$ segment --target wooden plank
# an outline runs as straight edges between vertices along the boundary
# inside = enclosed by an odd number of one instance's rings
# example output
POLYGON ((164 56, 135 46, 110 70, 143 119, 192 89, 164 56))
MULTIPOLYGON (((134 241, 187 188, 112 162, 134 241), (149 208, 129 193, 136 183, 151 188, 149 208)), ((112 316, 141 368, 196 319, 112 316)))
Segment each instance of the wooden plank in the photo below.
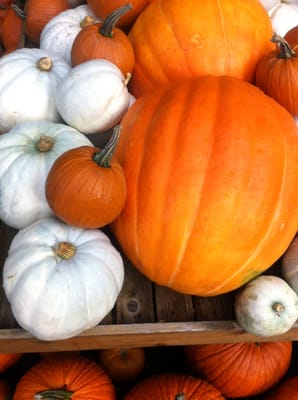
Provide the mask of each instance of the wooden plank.
POLYGON ((192 296, 185 295, 176 292, 168 288, 157 285, 155 285, 155 291, 156 317, 158 322, 176 322, 193 321, 194 319, 195 313, 192 296))
POLYGON ((52 341, 41 341, 33 337, 26 331, 19 329, 0 330, 0 352, 21 352, 25 353, 34 352, 40 352, 84 350, 91 350, 109 348, 120 346, 125 347, 181 346, 183 345, 202 344, 227 343, 254 342, 291 341, 298 340, 298 323, 285 334, 269 337, 260 337, 249 334, 242 330, 235 321, 205 321, 203 322, 194 322, 134 324, 103 326, 98 326, 82 333, 75 337, 66 340, 52 341))
POLYGON ((229 293, 212 297, 194 297, 195 313, 195 320, 200 321, 208 321, 229 320, 234 319, 234 304, 235 292, 231 292, 229 293))

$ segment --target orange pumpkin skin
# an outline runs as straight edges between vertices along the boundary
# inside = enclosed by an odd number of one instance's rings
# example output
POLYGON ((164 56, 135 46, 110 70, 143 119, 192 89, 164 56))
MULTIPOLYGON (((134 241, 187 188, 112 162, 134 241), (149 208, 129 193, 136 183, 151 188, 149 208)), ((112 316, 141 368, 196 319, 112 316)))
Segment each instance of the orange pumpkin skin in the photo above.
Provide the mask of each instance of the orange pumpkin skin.
POLYGON ((225 396, 229 398, 237 398, 256 395, 263 393, 280 381, 288 370, 290 364, 292 353, 292 342, 267 342, 263 343, 247 343, 225 344, 197 345, 185 347, 186 360, 189 364, 195 373, 202 377, 215 386, 225 396))
POLYGON ((196 400, 200 399, 209 400, 224 400, 223 396, 216 388, 206 381, 198 378, 183 374, 158 374, 144 379, 140 381, 125 395, 124 400, 172 400, 181 399, 176 395, 184 393, 183 399, 188 400, 196 400))
POLYGON ((212 296, 236 289, 271 266, 284 252, 295 235, 298 225, 298 210, 296 205, 298 200, 298 137, 297 128, 291 115, 281 106, 253 85, 235 78, 227 77, 206 76, 185 80, 168 87, 157 89, 137 99, 127 112, 121 122, 122 131, 115 155, 125 171, 127 186, 127 197, 123 211, 112 225, 113 232, 125 253, 134 265, 146 276, 154 282, 180 292, 202 296, 212 296))
POLYGON ((129 381, 136 378, 143 370, 145 366, 145 353, 143 348, 111 348, 109 349, 103 349, 99 351, 99 361, 102 366, 107 373, 113 381, 118 382, 124 382, 129 381))
POLYGON ((0 373, 4 372, 6 370, 18 362, 22 356, 22 354, 20 353, 0 353, 0 373))
POLYGON ((281 382, 266 394, 264 400, 298 400, 298 376, 293 376, 288 378, 287 378, 281 382))
POLYGON ((298 42, 292 49, 288 42, 281 38, 277 41, 279 44, 277 50, 274 51, 262 58, 256 68, 256 73, 255 84, 283 106, 294 116, 298 116, 298 42))
POLYGON ((71 62, 73 66, 75 66, 91 59, 105 59, 116 65, 126 77, 127 73, 132 73, 135 59, 132 45, 126 34, 120 29, 116 27, 113 28, 113 33, 112 37, 106 36, 99 31, 103 25, 102 23, 98 23, 87 26, 79 32, 74 41, 72 46, 71 57, 71 62))
POLYGON ((284 39, 292 46, 298 45, 298 26, 296 26, 291 29, 285 34, 284 39))
MULTIPOLYGON (((114 386, 105 371, 94 361, 85 357, 63 356, 60 357, 54 356, 52 357, 47 357, 37 363, 26 372, 18 382, 15 390, 13 400, 32 400, 36 393, 48 391, 61 392, 59 391, 74 392, 71 396, 72 400, 115 400, 116 398, 114 386)), ((59 397, 54 397, 52 392, 53 398, 61 398, 59 397)), ((43 398, 52 398, 51 396, 47 397, 43 398)), ((69 398, 71 397, 60 397, 62 398, 69 398)))
POLYGON ((120 213, 124 205, 126 194, 126 181, 122 168, 114 157, 111 161, 110 167, 105 168, 98 165, 92 158, 95 153, 99 153, 100 150, 90 146, 82 146, 65 152, 55 161, 48 175, 46 183, 46 195, 48 203, 55 215, 68 224, 79 227, 93 229, 102 227, 112 222, 120 213))
POLYGON ((20 45, 21 38, 23 26, 23 20, 12 7, 7 12, 6 16, 3 18, 2 31, 2 40, 5 50, 13 50, 17 49, 20 45))
POLYGON ((244 2, 240 0, 225 0, 220 2, 210 1, 166 0, 158 0, 151 3, 136 20, 130 31, 129 36, 134 48, 136 60, 130 87, 130 91, 137 97, 153 87, 193 76, 209 74, 234 76, 249 81, 253 81, 255 68, 259 59, 273 48, 270 38, 272 37, 272 25, 268 15, 258 0, 244 2), (235 13, 230 10, 237 10, 237 19, 235 13))
POLYGON ((26 34, 28 37, 34 44, 39 45, 41 31, 50 19, 57 15, 61 12, 66 10, 70 8, 68 0, 27 0, 25 4, 25 17, 26 23, 25 28, 26 34))
POLYGON ((87 4, 98 18, 103 21, 109 14, 118 8, 123 6, 129 3, 132 5, 132 9, 128 13, 121 17, 117 25, 122 28, 125 27, 130 27, 139 14, 147 7, 151 0, 133 0, 129 1, 125 0, 109 0, 111 1, 103 0, 87 0, 87 4))

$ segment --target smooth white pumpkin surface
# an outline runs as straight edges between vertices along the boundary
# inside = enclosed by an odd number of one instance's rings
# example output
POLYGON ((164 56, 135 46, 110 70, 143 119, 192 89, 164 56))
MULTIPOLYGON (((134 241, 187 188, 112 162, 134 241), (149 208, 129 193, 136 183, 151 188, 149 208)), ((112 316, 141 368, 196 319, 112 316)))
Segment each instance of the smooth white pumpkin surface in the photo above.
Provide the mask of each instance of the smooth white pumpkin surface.
POLYGON ((12 241, 3 269, 3 288, 11 306, 12 312, 18 324, 40 340, 56 340, 72 337, 84 330, 95 326, 112 310, 123 283, 124 275, 123 261, 119 253, 112 245, 108 237, 101 230, 86 230, 69 226, 54 218, 46 218, 38 221, 26 228, 19 231, 12 241), (75 254, 69 259, 63 259, 55 254, 55 249, 60 242, 71 243, 75 249, 75 254))

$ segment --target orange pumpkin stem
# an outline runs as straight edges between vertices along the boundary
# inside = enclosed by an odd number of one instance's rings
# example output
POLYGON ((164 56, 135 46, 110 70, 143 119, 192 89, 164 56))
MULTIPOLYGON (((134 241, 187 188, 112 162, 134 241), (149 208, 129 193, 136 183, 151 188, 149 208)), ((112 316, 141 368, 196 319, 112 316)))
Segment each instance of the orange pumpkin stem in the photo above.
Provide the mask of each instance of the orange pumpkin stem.
POLYGON ((71 399, 73 392, 68 391, 64 390, 56 389, 58 390, 46 390, 35 394, 34 396, 34 400, 64 400, 71 399))
POLYGON ((272 42, 277 44, 278 45, 280 49, 280 54, 279 52, 278 58, 282 58, 286 59, 291 58, 296 56, 296 55, 295 51, 294 51, 286 40, 280 36, 276 34, 274 34, 271 40, 272 42))
POLYGON ((104 147, 102 150, 100 150, 93 155, 93 161, 94 161, 100 166, 104 168, 110 168, 111 166, 110 162, 120 137, 120 125, 116 125, 113 130, 112 134, 108 142, 104 147))
POLYGON ((12 2, 11 7, 22 20, 25 20, 26 18, 26 14, 24 10, 20 8, 20 6, 14 3, 13 4, 12 2))
POLYGON ((113 29, 120 18, 130 10, 132 9, 132 5, 129 3, 119 8, 114 11, 109 15, 107 17, 103 22, 101 26, 100 25, 99 33, 106 37, 113 37, 113 29))

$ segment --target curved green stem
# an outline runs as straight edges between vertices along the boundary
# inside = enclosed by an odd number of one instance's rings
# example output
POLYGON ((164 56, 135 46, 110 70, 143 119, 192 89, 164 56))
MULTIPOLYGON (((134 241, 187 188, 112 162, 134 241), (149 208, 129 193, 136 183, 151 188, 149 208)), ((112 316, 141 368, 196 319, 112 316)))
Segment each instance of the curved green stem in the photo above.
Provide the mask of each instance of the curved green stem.
POLYGON ((279 46, 280 52, 278 56, 278 58, 288 59, 296 56, 296 55, 295 51, 294 51, 286 40, 280 36, 276 34, 274 34, 271 40, 272 42, 277 44, 279 46))
POLYGON ((34 400, 66 400, 71 399, 73 392, 68 391, 63 389, 54 389, 52 390, 47 390, 40 392, 36 393, 34 396, 34 400))
POLYGON ((103 149, 98 152, 94 154, 92 159, 100 166, 105 168, 109 168, 111 167, 110 162, 120 137, 120 129, 121 131, 120 125, 116 125, 113 129, 113 130, 112 134, 108 142, 104 147, 103 149))
POLYGON ((132 5, 129 3, 112 12, 103 22, 101 26, 100 25, 99 33, 106 37, 113 37, 113 29, 120 18, 122 16, 132 9, 132 5))
POLYGON ((26 14, 24 10, 19 7, 21 6, 17 5, 19 4, 13 3, 12 2, 11 7, 22 20, 25 20, 26 18, 26 14))

